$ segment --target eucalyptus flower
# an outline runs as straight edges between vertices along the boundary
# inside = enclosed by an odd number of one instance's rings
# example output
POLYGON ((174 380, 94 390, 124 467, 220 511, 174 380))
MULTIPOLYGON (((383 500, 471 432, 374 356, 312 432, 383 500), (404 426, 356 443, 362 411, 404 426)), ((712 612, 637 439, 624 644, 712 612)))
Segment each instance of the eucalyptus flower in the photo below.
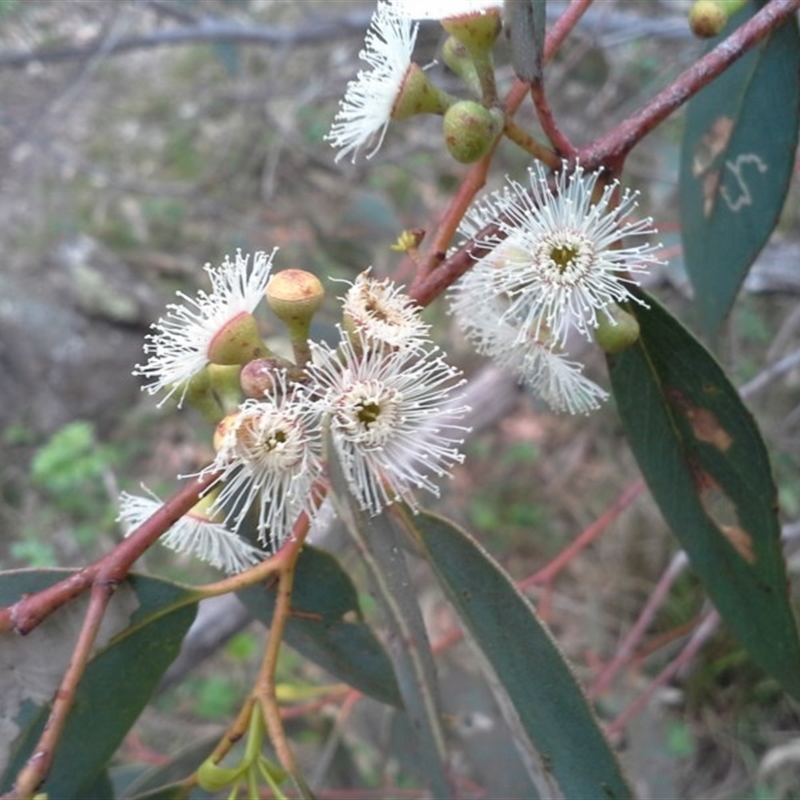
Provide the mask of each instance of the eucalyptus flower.
POLYGON ((299 514, 304 511, 313 519, 318 499, 314 486, 321 473, 320 438, 317 409, 302 388, 288 382, 283 372, 275 372, 274 389, 265 399, 246 399, 236 412, 224 419, 218 427, 215 442, 217 453, 215 459, 200 475, 215 472, 221 473, 213 486, 221 487, 212 509, 225 515, 225 524, 238 533, 253 508, 258 540, 276 549, 287 539, 299 514))
POLYGON ((322 394, 319 404, 323 415, 323 423, 330 426, 331 438, 351 491, 363 509, 375 515, 391 502, 401 498, 416 510, 413 489, 422 488, 438 496, 440 491, 432 478, 449 475, 449 469, 464 459, 459 450, 466 428, 457 424, 467 411, 451 393, 462 384, 459 370, 449 365, 436 349, 422 353, 408 348, 390 351, 370 343, 357 350, 347 336, 343 336, 339 348, 335 350, 325 345, 312 345, 311 377, 322 394))
POLYGON ((450 309, 460 329, 473 344, 478 352, 488 356, 498 365, 512 372, 555 411, 573 413, 587 413, 597 408, 608 397, 607 392, 583 374, 583 365, 570 359, 557 343, 547 337, 546 330, 539 328, 537 337, 529 333, 521 337, 519 329, 504 317, 509 302, 492 287, 499 270, 490 264, 481 263, 463 276, 450 293, 450 309))
POLYGON ((478 236, 478 243, 494 251, 481 260, 495 268, 490 291, 508 301, 500 319, 516 330, 519 342, 547 338, 562 347, 573 330, 590 340, 602 314, 613 324, 613 311, 617 303, 633 302, 646 305, 630 288, 638 284, 636 277, 660 262, 654 255, 659 246, 648 243, 630 245, 627 241, 655 234, 651 219, 633 220, 628 217, 636 209, 636 194, 625 190, 618 199, 618 181, 606 184, 597 200, 593 199, 602 171, 587 175, 580 165, 570 172, 564 169, 555 176, 552 187, 544 169, 538 164, 529 170, 528 187, 509 179, 505 188, 476 203, 465 218, 460 231, 466 237, 478 236), (497 233, 481 238, 478 232, 488 225, 496 226, 497 233))
MULTIPOLYGON (((237 574, 264 559, 265 552, 249 543, 244 538, 229 530, 208 510, 212 496, 206 495, 193 509, 178 520, 159 540, 160 544, 176 552, 194 556, 229 574, 237 574)), ((162 507, 163 503, 156 495, 150 492, 145 496, 124 492, 120 495, 118 519, 122 524, 127 537, 162 507)))
POLYGON ((212 288, 210 294, 202 289, 193 298, 180 291, 176 295, 184 302, 169 304, 165 315, 151 326, 154 332, 145 337, 144 352, 150 357, 145 365, 136 365, 133 374, 151 381, 143 387, 150 395, 166 389, 167 393, 160 405, 177 392, 181 406, 192 381, 210 364, 230 365, 243 363, 263 353, 253 312, 263 297, 268 282, 274 253, 256 252, 251 260, 238 249, 233 261, 227 256, 219 267, 205 266, 212 288))
POLYGON ((419 307, 403 290, 388 279, 381 280, 373 277, 367 271, 358 275, 343 298, 343 310, 344 326, 348 335, 354 335, 364 342, 382 343, 392 348, 417 347, 424 346, 429 340, 428 333, 430 326, 421 319, 419 307))
POLYGON ((367 158, 371 158, 381 146, 390 122, 404 120, 419 114, 428 113, 443 115, 456 99, 430 81, 424 68, 411 60, 419 28, 408 15, 399 14, 387 0, 382 0, 378 4, 365 37, 364 47, 358 57, 367 63, 369 69, 360 69, 355 78, 349 82, 330 130, 324 139, 339 150, 336 161, 351 153, 353 164, 361 147, 370 147, 367 158))

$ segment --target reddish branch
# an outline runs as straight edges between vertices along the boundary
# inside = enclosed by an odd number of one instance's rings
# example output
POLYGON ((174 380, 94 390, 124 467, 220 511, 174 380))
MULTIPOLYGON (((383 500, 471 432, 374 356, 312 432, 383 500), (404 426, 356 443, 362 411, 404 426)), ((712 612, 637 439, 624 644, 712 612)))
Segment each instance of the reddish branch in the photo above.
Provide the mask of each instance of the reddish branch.
POLYGON ((626 157, 631 150, 642 138, 694 95, 721 74, 755 45, 791 18, 800 7, 800 0, 772 0, 711 51, 701 58, 631 117, 586 147, 579 150, 578 155, 582 164, 590 171, 604 165, 615 174, 619 172, 626 157))
MULTIPOLYGON (((753 47, 792 17, 800 7, 800 0, 773 0, 658 94, 639 111, 591 144, 578 149, 576 156, 589 172, 603 166, 613 174, 618 174, 630 150, 648 133, 753 47)), ((421 305, 427 305, 470 268, 469 245, 446 260, 446 248, 468 204, 467 199, 474 196, 483 184, 488 165, 481 161, 469 171, 456 196, 446 211, 426 260, 421 264, 410 290, 411 296, 421 305)), ((575 0, 548 35, 545 50, 546 62, 589 4, 589 0, 575 0)), ((517 82, 506 99, 506 110, 509 115, 514 112, 530 88, 527 84, 517 82)))
POLYGON ((57 745, 62 734, 81 679, 93 651, 98 632, 116 585, 108 582, 94 582, 88 609, 68 667, 53 701, 53 705, 42 735, 29 759, 17 775, 13 790, 3 798, 29 798, 43 782, 50 770, 57 745))
POLYGON ((135 561, 167 530, 192 508, 197 503, 199 496, 216 480, 217 474, 210 474, 202 479, 190 482, 111 552, 97 561, 42 591, 32 595, 25 595, 16 603, 0 610, 0 634, 11 631, 24 635, 30 632, 51 613, 97 584, 114 587, 125 578, 135 561))

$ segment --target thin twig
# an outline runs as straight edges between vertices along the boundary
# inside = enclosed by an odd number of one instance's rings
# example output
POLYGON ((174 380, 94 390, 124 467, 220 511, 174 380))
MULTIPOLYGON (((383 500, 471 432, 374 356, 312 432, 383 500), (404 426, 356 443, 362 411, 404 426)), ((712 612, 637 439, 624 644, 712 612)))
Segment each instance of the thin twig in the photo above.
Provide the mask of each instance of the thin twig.
POLYGON ((105 612, 116 587, 115 583, 97 582, 93 584, 89 605, 70 662, 54 699, 50 713, 42 734, 25 765, 18 774, 11 792, 3 796, 3 800, 15 800, 31 797, 46 779, 52 764, 56 748, 65 727, 70 710, 73 706, 78 686, 92 653, 105 612))
MULTIPOLYGON (((104 55, 109 56, 119 55, 131 51, 166 46, 188 45, 207 42, 220 43, 224 42, 247 45, 295 46, 329 42, 332 38, 346 34, 363 34, 369 22, 370 14, 355 12, 330 19, 320 20, 312 25, 295 28, 249 25, 223 20, 204 19, 196 26, 164 30, 151 33, 120 38, 113 42, 104 55)), ((100 39, 83 46, 66 46, 0 53, 0 68, 21 68, 33 63, 59 63, 89 57, 103 47, 104 40, 100 39)))
POLYGON ((637 479, 625 489, 619 495, 603 513, 580 534, 577 538, 542 569, 517 584, 518 588, 523 591, 535 585, 548 584, 552 582, 560 571, 582 550, 597 538, 646 488, 643 479, 637 479))
POLYGON ((772 364, 765 369, 754 378, 740 387, 739 392, 742 397, 751 397, 768 386, 772 382, 787 372, 799 366, 800 366, 800 348, 788 354, 772 364))
MULTIPOLYGON (((288 742, 277 698, 275 678, 279 654, 287 622, 291 612, 291 598, 296 563, 302 548, 303 536, 294 537, 285 553, 282 569, 279 574, 275 605, 265 654, 253 690, 253 696, 259 703, 271 742, 281 765, 292 778, 301 795, 310 798, 311 794, 299 770, 296 760, 288 742)), ((306 517, 305 528, 307 534, 308 522, 306 517)))
POLYGON ((555 149, 558 156, 566 158, 574 158, 575 148, 558 126, 545 92, 543 81, 539 80, 531 82, 531 95, 540 125, 548 139, 555 149))
POLYGON ((684 551, 679 551, 673 557, 669 565, 662 575, 635 623, 618 648, 613 658, 594 681, 588 692, 589 698, 595 698, 604 692, 611 684, 619 671, 632 660, 636 649, 668 595, 675 581, 690 563, 684 551))
POLYGON ((619 736, 633 717, 646 707, 652 697, 659 688, 667 684, 680 670, 683 666, 691 662, 705 642, 709 639, 715 630, 720 620, 718 613, 713 610, 706 613, 690 639, 678 656, 665 667, 653 680, 644 691, 637 696, 633 702, 606 727, 606 733, 612 741, 619 736))

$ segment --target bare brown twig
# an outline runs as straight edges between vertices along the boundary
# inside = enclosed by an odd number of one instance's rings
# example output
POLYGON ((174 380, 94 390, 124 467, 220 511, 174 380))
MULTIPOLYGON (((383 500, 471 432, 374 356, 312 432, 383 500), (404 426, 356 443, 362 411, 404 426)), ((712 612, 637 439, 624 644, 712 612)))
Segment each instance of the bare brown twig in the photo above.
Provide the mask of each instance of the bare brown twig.
POLYGON ((78 686, 90 658, 106 610, 116 587, 116 583, 95 581, 92 586, 90 601, 69 665, 54 699, 52 708, 43 732, 29 759, 17 775, 13 790, 4 796, 4 800, 13 800, 30 797, 44 781, 48 774, 54 758, 56 747, 64 730, 70 710, 73 705, 78 686))

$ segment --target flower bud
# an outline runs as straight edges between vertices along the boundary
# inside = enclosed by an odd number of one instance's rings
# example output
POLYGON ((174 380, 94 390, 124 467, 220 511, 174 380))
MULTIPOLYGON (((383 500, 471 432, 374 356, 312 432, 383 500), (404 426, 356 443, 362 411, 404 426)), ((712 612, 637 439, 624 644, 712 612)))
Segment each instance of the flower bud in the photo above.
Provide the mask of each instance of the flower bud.
POLYGON ((221 489, 217 486, 205 493, 186 515, 195 519, 201 522, 224 524, 224 513, 214 507, 221 489))
POLYGON ((223 414, 236 409, 241 401, 241 390, 239 380, 239 375, 242 368, 240 365, 225 365, 209 364, 206 370, 210 390, 221 412, 217 415, 217 419, 223 414))
POLYGON ((442 47, 442 59, 449 69, 461 78, 469 88, 476 96, 480 96, 481 91, 480 82, 474 63, 465 45, 453 36, 449 36, 445 41, 442 47))
POLYGON ((724 7, 716 0, 697 0, 692 7, 689 14, 689 22, 690 28, 694 35, 700 38, 711 38, 718 35, 724 29, 728 16, 724 7))
POLYGON ((212 389, 209 373, 209 364, 195 375, 185 384, 185 391, 183 395, 183 401, 197 410, 210 422, 215 424, 224 414, 217 397, 212 389))
POLYGON ((209 364, 228 365, 242 365, 255 358, 266 356, 268 352, 261 339, 256 321, 253 315, 248 312, 241 312, 227 322, 215 333, 208 346, 207 355, 209 364))
POLYGON ((241 412, 236 411, 227 415, 218 423, 213 436, 213 446, 215 451, 218 452, 222 449, 228 434, 235 424, 241 412))
POLYGON ((482 12, 470 13, 444 18, 441 23, 446 32, 460 41, 472 53, 489 51, 493 46, 501 30, 502 24, 499 9, 495 8, 482 12))
POLYGON ((243 367, 239 376, 240 387, 245 396, 256 399, 261 399, 267 396, 273 396, 281 388, 282 382, 277 376, 278 372, 286 372, 290 380, 297 381, 301 380, 305 377, 305 373, 295 365, 281 358, 271 357, 253 360, 243 367))
POLYGON ((266 298, 273 312, 289 327, 301 321, 309 322, 320 306, 324 297, 324 289, 318 278, 310 272, 298 269, 287 269, 276 273, 269 281, 266 291, 266 298))
POLYGON ((474 101, 460 101, 452 106, 446 113, 443 120, 443 130, 447 147, 451 155, 461 163, 474 163, 488 153, 502 131, 504 123, 503 114, 499 109, 488 109, 474 101))
POLYGON ((300 367, 310 360, 310 352, 308 346, 308 337, 313 316, 321 305, 324 297, 324 289, 318 278, 309 272, 297 269, 289 269, 279 272, 273 276, 266 289, 266 298, 271 308, 286 326, 297 362, 300 367))
POLYGON ((403 120, 422 113, 443 114, 453 101, 451 97, 432 84, 423 70, 418 64, 412 63, 407 70, 403 83, 392 108, 391 119, 396 120, 403 120))
POLYGON ((598 325, 594 332, 595 342, 606 352, 612 354, 619 353, 633 345, 640 338, 640 325, 634 316, 618 306, 610 308, 612 319, 602 312, 598 318, 598 325))

